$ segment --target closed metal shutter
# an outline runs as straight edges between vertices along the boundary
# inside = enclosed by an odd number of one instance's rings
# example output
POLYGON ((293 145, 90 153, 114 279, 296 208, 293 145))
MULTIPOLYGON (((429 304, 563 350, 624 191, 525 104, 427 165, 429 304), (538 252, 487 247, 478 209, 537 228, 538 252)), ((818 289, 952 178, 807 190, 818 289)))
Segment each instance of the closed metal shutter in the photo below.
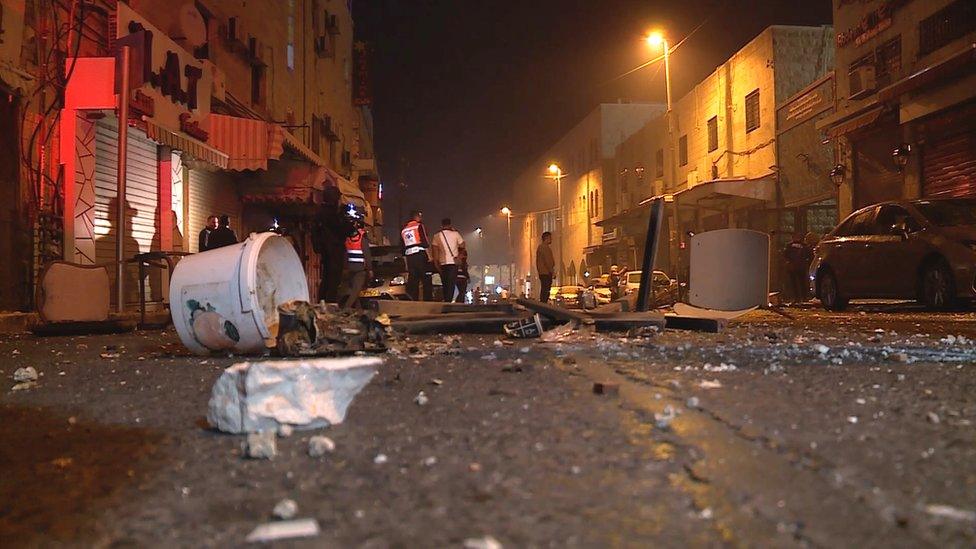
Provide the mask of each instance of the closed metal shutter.
POLYGON ((925 143, 922 154, 923 185, 922 194, 926 197, 976 197, 976 137, 970 131, 931 143, 925 143))
MULTIPOLYGON (((131 259, 134 255, 159 249, 159 238, 157 232, 158 194, 157 172, 158 168, 157 145, 146 137, 145 133, 138 129, 130 127, 128 135, 128 159, 126 177, 126 201, 127 205, 124 254, 126 259, 131 259)), ((95 192, 95 241, 96 263, 107 265, 111 281, 114 288, 117 232, 115 225, 117 206, 117 190, 118 124, 115 118, 106 118, 98 121, 96 131, 95 192)), ((127 304, 139 303, 138 267, 129 264, 126 268, 125 299, 127 304)), ((158 270, 153 270, 146 280, 146 302, 160 301, 163 295, 161 278, 158 270)), ((115 291, 111 296, 114 304, 115 291)))
POLYGON ((196 169, 190 169, 189 174, 189 209, 188 232, 190 246, 190 251, 195 253, 199 251, 199 233, 205 226, 207 217, 211 215, 228 215, 230 219, 230 225, 237 235, 239 240, 243 238, 241 226, 242 203, 233 178, 225 172, 214 172, 196 169))

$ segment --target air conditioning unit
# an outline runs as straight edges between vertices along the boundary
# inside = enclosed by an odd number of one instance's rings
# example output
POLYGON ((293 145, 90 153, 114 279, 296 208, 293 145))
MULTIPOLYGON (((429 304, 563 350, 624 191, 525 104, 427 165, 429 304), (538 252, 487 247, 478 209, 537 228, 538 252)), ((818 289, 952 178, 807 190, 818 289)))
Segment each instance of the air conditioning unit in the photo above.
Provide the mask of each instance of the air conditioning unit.
POLYGON ((849 87, 850 91, 849 98, 853 99, 857 99, 872 93, 877 89, 876 70, 875 66, 871 65, 862 65, 857 67, 849 72, 849 87))

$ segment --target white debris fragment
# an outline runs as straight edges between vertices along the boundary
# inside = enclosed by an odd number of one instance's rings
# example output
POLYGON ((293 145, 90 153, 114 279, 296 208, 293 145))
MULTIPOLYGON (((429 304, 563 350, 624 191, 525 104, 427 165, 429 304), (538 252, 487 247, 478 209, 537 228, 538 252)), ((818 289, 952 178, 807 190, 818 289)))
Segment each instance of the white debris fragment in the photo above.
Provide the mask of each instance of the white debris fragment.
POLYGON ((309 518, 289 521, 280 521, 263 524, 257 527, 247 536, 246 541, 249 543, 263 543, 286 539, 318 536, 320 533, 318 522, 314 519, 309 518))
POLYGON ((859 419, 857 416, 848 416, 847 419, 848 422, 852 424, 854 424, 858 423, 859 419))
POLYGON ((374 459, 374 464, 378 464, 378 465, 387 463, 388 459, 387 455, 380 453, 382 454, 377 454, 374 459))
POLYGON ((294 429, 291 425, 287 424, 281 424, 277 431, 278 436, 284 438, 290 437, 293 433, 294 429))
POLYGON ((275 518, 281 520, 291 520, 298 514, 298 505, 293 499, 283 499, 277 503, 273 509, 272 513, 275 518))
POLYGON ((672 422, 676 418, 677 414, 676 410, 670 405, 666 405, 662 413, 655 413, 654 416, 656 427, 661 430, 669 430, 672 422))
POLYGON ((698 409, 700 406, 700 402, 698 397, 693 396, 688 398, 686 402, 686 406, 690 409, 698 409))
POLYGON ((18 383, 36 381, 38 378, 38 373, 34 367, 28 366, 29 367, 18 368, 13 375, 13 380, 18 383))
POLYGON ((813 346, 813 348, 818 354, 822 355, 826 355, 830 350, 831 349, 827 346, 822 344, 817 344, 813 346))
POLYGON ((947 505, 939 504, 930 504, 925 507, 926 512, 931 515, 942 518, 947 518, 955 520, 971 522, 976 522, 976 511, 961 509, 947 505))
POLYGON ((498 540, 491 536, 485 536, 480 538, 471 538, 464 540, 463 545, 464 549, 502 549, 503 545, 498 540))
POLYGON ((374 357, 353 357, 288 361, 248 362, 236 364, 226 369, 214 385, 209 403, 208 422, 219 430, 232 433, 245 433, 266 430, 275 432, 281 424, 287 423, 299 429, 319 428, 342 422, 348 407, 357 393, 372 379, 382 359, 374 357))
POLYGON ((334 451, 336 446, 333 440, 325 436, 314 436, 309 439, 308 450, 309 456, 317 458, 334 451))
POLYGON ((429 398, 427 396, 424 391, 420 391, 414 399, 414 403, 415 403, 419 406, 425 406, 429 402, 429 398))
POLYGON ((717 380, 703 380, 699 383, 699 387, 703 389, 714 389, 721 388, 722 386, 721 382, 717 380))
POLYGON ((437 461, 438 461, 436 457, 437 456, 429 456, 422 461, 423 465, 429 467, 436 465, 437 461))
POLYGON ((248 433, 246 440, 246 457, 253 459, 273 459, 277 453, 275 431, 261 431, 254 433, 248 433))
POLYGON ((930 411, 931 412, 928 412, 926 416, 928 421, 933 424, 940 424, 941 420, 938 414, 934 412, 930 411))

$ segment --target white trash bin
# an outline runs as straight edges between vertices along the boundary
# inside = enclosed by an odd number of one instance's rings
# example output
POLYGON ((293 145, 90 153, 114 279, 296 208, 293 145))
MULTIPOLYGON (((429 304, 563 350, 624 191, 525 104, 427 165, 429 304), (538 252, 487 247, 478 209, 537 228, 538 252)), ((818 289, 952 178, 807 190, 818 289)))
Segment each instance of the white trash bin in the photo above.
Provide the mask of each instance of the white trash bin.
POLYGON ((269 233, 253 233, 241 243, 187 256, 178 262, 171 277, 170 290, 170 303, 173 322, 182 343, 194 353, 207 354, 213 351, 226 351, 242 354, 261 353, 265 347, 265 340, 276 338, 278 326, 277 305, 295 300, 309 301, 307 278, 299 257, 290 242, 281 236, 269 233))

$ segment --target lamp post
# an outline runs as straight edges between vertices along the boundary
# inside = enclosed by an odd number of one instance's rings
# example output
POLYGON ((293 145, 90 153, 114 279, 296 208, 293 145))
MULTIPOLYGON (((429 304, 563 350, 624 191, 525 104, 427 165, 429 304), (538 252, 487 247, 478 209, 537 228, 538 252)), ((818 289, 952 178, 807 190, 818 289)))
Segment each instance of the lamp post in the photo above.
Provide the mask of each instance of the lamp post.
POLYGON ((667 106, 666 115, 668 135, 670 159, 670 171, 672 190, 676 187, 676 162, 674 148, 674 138, 672 106, 672 98, 670 68, 670 46, 667 40, 661 32, 656 31, 651 33, 647 36, 646 41, 651 47, 655 47, 662 46, 665 67, 666 95, 667 106))
POLYGON ((561 180, 565 175, 561 169, 555 162, 548 166, 548 171, 552 178, 556 181, 557 193, 557 198, 556 217, 559 242, 558 241, 560 276, 560 284, 563 265, 563 216, 561 196, 561 180))
POLYGON ((501 213, 507 217, 508 256, 509 260, 508 264, 509 268, 509 292, 514 292, 514 286, 513 268, 514 262, 513 245, 511 231, 512 210, 506 206, 501 209, 501 213))

